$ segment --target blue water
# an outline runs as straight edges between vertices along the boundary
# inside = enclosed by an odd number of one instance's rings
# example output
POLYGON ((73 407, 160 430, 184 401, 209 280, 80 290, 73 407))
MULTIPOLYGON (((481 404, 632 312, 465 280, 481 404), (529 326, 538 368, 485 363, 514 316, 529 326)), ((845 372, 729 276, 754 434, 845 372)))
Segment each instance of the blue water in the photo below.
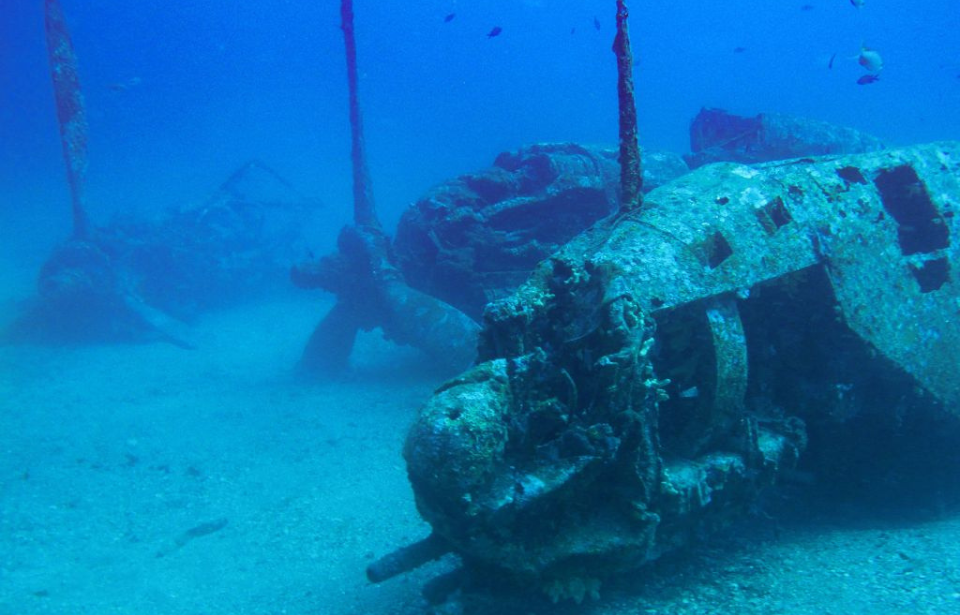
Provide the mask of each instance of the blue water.
MULTIPOLYGON (((79 59, 90 124, 89 204, 95 220, 119 209, 153 209, 200 199, 239 163, 254 156, 265 160, 305 192, 319 197, 337 211, 349 212, 349 147, 342 43, 337 2, 211 0, 206 2, 63 0, 79 59), (109 87, 136 78, 141 83, 122 92, 109 87)), ((612 144, 616 138, 615 69, 612 56, 613 2, 596 1, 499 0, 482 2, 433 1, 376 3, 358 0, 356 10, 360 67, 371 171, 382 214, 388 222, 434 182, 487 165, 499 151, 550 139, 612 144), (495 25, 504 28, 499 38, 487 39, 486 33, 495 25)), ((960 137, 960 13, 952 1, 870 2, 859 11, 844 0, 811 0, 812 10, 801 11, 802 2, 740 1, 727 3, 633 2, 632 15, 641 139, 648 147, 686 152, 688 123, 701 106, 719 106, 738 113, 787 112, 853 126, 899 144, 960 137), (865 88, 854 83, 862 71, 852 59, 862 42, 882 52, 886 65, 880 82, 865 88), (832 53, 838 53, 833 71, 825 67, 832 53)), ((66 196, 43 38, 41 2, 3 1, 0 27, 0 200, 4 220, 66 221, 62 209, 66 196)))

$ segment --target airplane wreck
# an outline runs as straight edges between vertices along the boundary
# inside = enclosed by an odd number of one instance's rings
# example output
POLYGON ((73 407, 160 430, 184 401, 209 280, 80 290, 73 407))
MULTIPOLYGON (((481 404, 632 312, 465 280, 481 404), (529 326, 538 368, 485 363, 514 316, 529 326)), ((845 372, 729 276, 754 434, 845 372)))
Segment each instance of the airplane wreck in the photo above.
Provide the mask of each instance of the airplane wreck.
POLYGON ((595 594, 604 576, 635 568, 745 514, 765 488, 775 484, 803 461, 808 472, 870 471, 876 446, 894 445, 902 433, 960 433, 960 381, 956 374, 960 344, 960 299, 957 207, 960 202, 960 143, 937 143, 865 154, 782 161, 751 166, 727 162, 706 166, 646 195, 644 206, 604 220, 571 241, 540 265, 516 293, 489 305, 484 314, 478 361, 470 370, 441 386, 421 410, 403 450, 419 512, 434 527, 431 537, 373 563, 367 574, 377 582, 453 550, 468 570, 522 582, 558 600, 595 594))

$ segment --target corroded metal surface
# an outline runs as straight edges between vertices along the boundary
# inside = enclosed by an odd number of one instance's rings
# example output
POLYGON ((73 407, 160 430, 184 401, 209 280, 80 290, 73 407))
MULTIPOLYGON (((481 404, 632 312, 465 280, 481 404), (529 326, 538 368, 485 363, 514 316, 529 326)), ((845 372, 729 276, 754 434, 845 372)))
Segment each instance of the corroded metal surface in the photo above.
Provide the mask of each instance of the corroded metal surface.
POLYGON ((127 215, 116 217, 110 224, 90 229, 87 239, 73 238, 56 249, 39 272, 37 296, 5 335, 13 339, 56 342, 137 341, 160 339, 186 345, 183 323, 210 309, 233 304, 286 286, 289 266, 305 248, 307 231, 315 222, 321 204, 302 195, 273 170, 257 160, 239 167, 209 198, 195 206, 169 209, 151 220, 127 215))
POLYGON ((76 57, 69 31, 59 0, 45 0, 44 7, 46 42, 51 76, 53 87, 63 155, 66 166, 68 183, 71 195, 74 237, 81 239, 87 237, 88 229, 83 199, 83 193, 88 163, 87 158, 87 122, 76 57))
POLYGON ((613 45, 613 51, 617 60, 617 74, 619 129, 619 160, 621 175, 621 210, 628 211, 642 205, 643 197, 642 186, 643 182, 642 165, 638 140, 637 114, 635 102, 633 71, 633 59, 628 24, 629 10, 624 0, 617 0, 616 25, 616 34, 613 45))
MULTIPOLYGON (((617 150, 566 143, 532 145, 498 155, 492 167, 449 180, 433 188, 404 213, 398 226, 393 246, 398 265, 411 286, 446 301, 478 320, 486 303, 507 295, 525 281, 537 264, 590 225, 615 212, 619 208, 617 150)), ((690 171, 678 155, 659 152, 645 152, 643 187, 650 190, 690 171)))
POLYGON ((955 375, 960 336, 956 203, 960 202, 960 144, 943 143, 869 154, 748 166, 713 164, 648 194, 644 208, 594 226, 542 263, 519 291, 486 309, 477 366, 445 385, 426 403, 407 439, 405 454, 420 513, 470 568, 525 581, 558 598, 594 594, 603 576, 642 564, 746 513, 765 489, 809 454, 811 472, 837 472, 836 455, 895 443, 903 424, 920 434, 957 424, 960 384, 955 375))
POLYGON ((749 164, 809 156, 865 153, 884 149, 883 143, 877 138, 846 126, 840 126, 819 120, 776 113, 763 113, 753 117, 738 116, 719 109, 703 108, 691 122, 690 133, 691 154, 684 157, 692 169, 709 163, 725 161, 749 164))

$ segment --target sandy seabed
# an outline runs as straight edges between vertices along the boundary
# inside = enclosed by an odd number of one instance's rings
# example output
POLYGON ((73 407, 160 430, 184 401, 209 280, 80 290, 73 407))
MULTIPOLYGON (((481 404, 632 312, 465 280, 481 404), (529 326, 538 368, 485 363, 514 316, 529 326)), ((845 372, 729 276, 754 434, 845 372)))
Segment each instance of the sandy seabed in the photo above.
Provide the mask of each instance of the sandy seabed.
MULTIPOLYGON (((411 350, 396 348, 373 333, 362 336, 350 374, 335 382, 304 382, 292 370, 303 344, 326 305, 321 300, 294 298, 207 315, 194 328, 198 349, 189 352, 164 344, 56 348, 23 346, 0 348, 0 615, 56 614, 418 614, 431 612, 418 593, 423 582, 452 565, 446 560, 375 587, 365 580, 364 569, 374 557, 427 535, 429 529, 416 513, 401 454, 403 437, 418 408, 444 375, 423 370, 423 359, 411 350)), ((827 512, 748 520, 744 528, 604 586, 601 600, 588 605, 504 604, 499 613, 665 614, 738 613, 829 614, 960 613, 960 514, 937 510, 908 519, 869 520, 827 512)))

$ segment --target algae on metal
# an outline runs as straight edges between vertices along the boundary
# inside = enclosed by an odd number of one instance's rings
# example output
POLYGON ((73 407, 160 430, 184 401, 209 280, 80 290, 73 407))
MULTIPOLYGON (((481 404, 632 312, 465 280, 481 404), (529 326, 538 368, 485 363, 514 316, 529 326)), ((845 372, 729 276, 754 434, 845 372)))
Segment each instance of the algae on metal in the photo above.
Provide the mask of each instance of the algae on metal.
MULTIPOLYGON (((507 296, 527 279, 536 265, 582 231, 620 208, 619 171, 616 149, 585 146, 573 143, 542 143, 499 154, 491 167, 443 182, 434 187, 404 212, 399 222, 392 247, 396 263, 411 286, 451 304, 478 321, 487 302, 507 296)), ((678 154, 644 151, 643 190, 650 190, 690 171, 678 154)))
POLYGON ((341 229, 336 253, 295 265, 291 272, 292 281, 302 288, 322 288, 337 295, 337 302, 316 327, 306 345, 299 366, 312 375, 337 373, 346 368, 358 331, 380 327, 390 340, 419 348, 439 363, 459 368, 470 364, 475 356, 476 323, 454 307, 407 285, 402 273, 393 262, 389 241, 376 213, 371 182, 366 162, 359 91, 353 0, 341 0, 341 26, 344 36, 348 83, 352 149, 354 224, 341 229))
POLYGON ((834 472, 838 454, 826 440, 868 431, 896 443, 899 425, 911 424, 917 433, 956 425, 960 386, 955 374, 960 337, 956 206, 960 199, 960 144, 940 143, 869 154, 757 165, 712 164, 648 194, 643 208, 595 225, 544 262, 514 295, 490 305, 485 313, 477 366, 442 387, 423 408, 408 437, 404 452, 419 511, 471 570, 533 584, 556 599, 593 594, 603 577, 643 564, 747 513, 763 490, 795 467, 806 447, 815 472, 834 472))
POLYGON ((690 168, 697 168, 709 163, 725 161, 751 164, 809 156, 867 153, 881 150, 885 147, 880 139, 846 126, 841 126, 815 119, 778 113, 762 113, 752 117, 737 116, 721 109, 703 108, 691 122, 690 131, 691 154, 684 156, 690 168))
POLYGON ((638 140, 637 114, 635 102, 633 71, 633 58, 629 34, 629 11, 625 0, 616 0, 616 33, 612 49, 616 57, 618 78, 617 83, 618 94, 619 156, 621 175, 621 211, 628 211, 641 206, 643 202, 643 180, 641 155, 638 140))
POLYGON ((59 0, 45 0, 44 7, 45 29, 48 58, 55 99, 63 156, 66 166, 68 183, 72 204, 73 235, 75 239, 86 239, 88 232, 88 224, 84 204, 83 192, 88 163, 87 156, 87 122, 76 57, 69 31, 59 0))

